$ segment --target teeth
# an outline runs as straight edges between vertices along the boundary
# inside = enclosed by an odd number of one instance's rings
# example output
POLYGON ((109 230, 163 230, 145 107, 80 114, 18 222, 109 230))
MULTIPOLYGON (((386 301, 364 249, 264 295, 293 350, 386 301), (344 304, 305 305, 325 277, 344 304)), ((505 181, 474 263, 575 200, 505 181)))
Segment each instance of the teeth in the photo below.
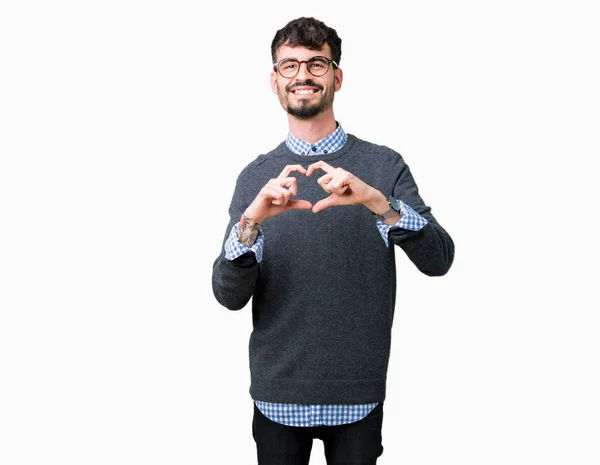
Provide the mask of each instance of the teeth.
POLYGON ((315 90, 307 89, 302 89, 300 90, 296 90, 295 93, 298 94, 307 94, 315 92, 313 91, 315 90))

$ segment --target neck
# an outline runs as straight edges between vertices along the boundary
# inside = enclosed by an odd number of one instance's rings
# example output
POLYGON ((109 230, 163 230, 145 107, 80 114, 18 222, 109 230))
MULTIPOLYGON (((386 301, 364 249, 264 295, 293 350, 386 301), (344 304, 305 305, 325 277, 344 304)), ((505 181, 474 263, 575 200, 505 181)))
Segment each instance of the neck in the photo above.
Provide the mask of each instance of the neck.
POLYGON ((322 139, 333 132, 337 126, 335 118, 333 113, 333 109, 330 109, 308 120, 303 120, 288 114, 289 128, 291 133, 297 137, 309 143, 314 143, 322 139))

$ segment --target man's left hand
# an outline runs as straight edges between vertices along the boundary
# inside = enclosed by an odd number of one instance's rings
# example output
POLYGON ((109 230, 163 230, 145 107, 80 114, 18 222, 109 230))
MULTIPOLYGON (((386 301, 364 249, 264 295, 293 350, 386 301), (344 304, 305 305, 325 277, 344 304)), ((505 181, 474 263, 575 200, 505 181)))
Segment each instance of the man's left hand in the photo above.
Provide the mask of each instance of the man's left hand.
POLYGON ((327 192, 332 195, 315 203, 312 210, 315 213, 332 206, 341 205, 353 205, 360 204, 364 205, 368 208, 383 199, 385 203, 385 198, 381 192, 373 188, 351 173, 341 168, 335 168, 323 161, 319 161, 310 165, 307 170, 306 175, 309 176, 315 171, 320 169, 327 173, 317 180, 318 184, 327 192))

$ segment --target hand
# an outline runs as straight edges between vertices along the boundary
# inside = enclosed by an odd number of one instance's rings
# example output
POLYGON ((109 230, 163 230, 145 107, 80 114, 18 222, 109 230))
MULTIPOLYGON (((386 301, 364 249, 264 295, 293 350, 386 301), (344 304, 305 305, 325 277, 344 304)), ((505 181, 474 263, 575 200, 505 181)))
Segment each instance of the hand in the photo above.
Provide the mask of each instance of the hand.
POLYGON ((327 192, 331 194, 330 196, 317 202, 311 210, 316 213, 326 208, 337 205, 349 205, 362 204, 366 206, 373 201, 378 191, 362 181, 351 173, 340 168, 335 168, 322 161, 320 161, 310 165, 305 175, 309 176, 319 168, 327 173, 317 180, 318 184, 327 192))
POLYGON ((287 211, 296 209, 303 210, 308 210, 312 208, 312 204, 305 200, 290 200, 290 197, 297 195, 297 179, 288 175, 293 172, 299 172, 303 174, 307 174, 307 170, 300 165, 287 165, 282 171, 278 177, 270 180, 261 190, 249 207, 247 208, 242 217, 254 224, 261 224, 267 218, 272 217, 287 211))

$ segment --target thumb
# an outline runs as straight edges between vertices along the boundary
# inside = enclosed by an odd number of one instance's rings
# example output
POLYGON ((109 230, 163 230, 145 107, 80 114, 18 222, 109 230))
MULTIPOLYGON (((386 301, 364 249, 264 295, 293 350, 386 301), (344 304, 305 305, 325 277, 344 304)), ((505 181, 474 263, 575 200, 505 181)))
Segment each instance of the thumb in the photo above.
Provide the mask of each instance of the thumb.
POLYGON ((289 200, 286 206, 286 211, 295 209, 300 210, 307 210, 312 208, 312 204, 309 202, 305 200, 289 200))
POLYGON ((333 194, 317 202, 312 209, 313 213, 317 213, 329 207, 333 206, 337 204, 336 200, 336 196, 337 195, 333 194))

